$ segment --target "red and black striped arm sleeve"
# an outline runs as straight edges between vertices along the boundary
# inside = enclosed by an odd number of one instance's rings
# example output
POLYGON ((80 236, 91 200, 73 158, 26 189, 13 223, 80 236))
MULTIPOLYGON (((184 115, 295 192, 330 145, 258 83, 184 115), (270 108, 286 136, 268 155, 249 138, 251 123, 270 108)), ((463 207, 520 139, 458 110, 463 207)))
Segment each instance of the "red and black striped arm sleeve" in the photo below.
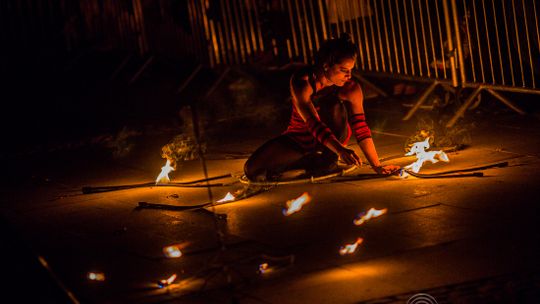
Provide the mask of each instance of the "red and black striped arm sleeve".
POLYGON ((308 119, 306 122, 307 127, 316 139, 323 144, 326 145, 326 143, 332 139, 332 138, 337 140, 335 136, 332 132, 324 123, 317 119, 308 119))
POLYGON ((349 123, 354 133, 358 143, 367 138, 371 138, 372 137, 370 129, 365 120, 365 114, 363 113, 358 113, 360 114, 355 114, 350 116, 349 119, 349 123))

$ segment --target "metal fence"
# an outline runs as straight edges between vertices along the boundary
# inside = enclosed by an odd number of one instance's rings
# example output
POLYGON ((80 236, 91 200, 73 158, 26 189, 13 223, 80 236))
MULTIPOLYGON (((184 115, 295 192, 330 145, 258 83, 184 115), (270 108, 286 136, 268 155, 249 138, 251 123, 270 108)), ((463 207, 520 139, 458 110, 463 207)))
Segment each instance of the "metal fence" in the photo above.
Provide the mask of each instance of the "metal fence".
POLYGON ((0 3, 1 40, 5 42, 3 49, 12 47, 11 54, 15 54, 22 48, 34 52, 38 49, 61 49, 67 53, 90 47, 123 50, 148 58, 157 53, 179 58, 189 58, 212 67, 227 66, 256 62, 272 64, 296 61, 311 63, 316 51, 325 40, 345 32, 350 34, 359 47, 357 65, 360 75, 371 75, 422 81, 431 83, 406 118, 410 118, 438 85, 448 88, 475 88, 472 97, 465 100, 465 104, 470 104, 476 95, 485 90, 514 109, 521 111, 496 91, 540 93, 540 45, 539 8, 536 0, 166 0, 154 1, 132 0, 43 0, 29 1, 5 0, 0 3))

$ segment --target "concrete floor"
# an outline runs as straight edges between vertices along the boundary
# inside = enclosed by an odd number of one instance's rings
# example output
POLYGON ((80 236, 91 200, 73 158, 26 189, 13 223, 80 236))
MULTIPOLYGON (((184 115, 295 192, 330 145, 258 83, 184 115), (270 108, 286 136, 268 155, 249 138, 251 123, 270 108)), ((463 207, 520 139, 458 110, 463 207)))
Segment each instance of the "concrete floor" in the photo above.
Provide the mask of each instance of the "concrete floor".
MULTIPOLYGON (((537 195, 540 178, 540 122, 534 115, 524 116, 504 111, 496 120, 479 116, 471 145, 464 150, 449 153, 450 162, 427 165, 422 172, 431 173, 509 161, 509 167, 484 170, 484 177, 421 179, 411 177, 407 179, 389 178, 315 184, 282 185, 244 200, 204 210, 192 211, 137 209, 138 201, 176 206, 195 205, 209 200, 207 188, 150 187, 94 194, 81 194, 80 187, 125 184, 153 181, 163 163, 157 152, 169 134, 140 139, 137 151, 122 159, 114 159, 89 150, 55 154, 20 166, 29 173, 20 174, 2 189, 0 214, 12 230, 3 231, 10 241, 5 250, 12 279, 3 292, 22 299, 41 299, 43 303, 67 301, 66 290, 82 303, 345 303, 403 303, 416 293, 428 292, 440 303, 539 303, 540 210, 537 195), (298 196, 307 191, 314 199, 300 211, 287 217, 282 214, 286 201, 298 196), (359 227, 351 223, 357 214, 371 208, 388 208, 388 213, 359 227), (359 237, 365 239, 353 255, 339 256, 339 248, 359 237), (164 258, 162 247, 181 243, 183 257, 176 259, 164 258), (170 287, 159 289, 155 283, 172 275, 179 276, 170 287), (86 274, 93 271, 105 273, 105 282, 89 281, 86 274), (268 263, 272 271, 263 274, 257 273, 260 263, 268 263), (50 266, 47 272, 37 262, 38 255, 50 266)), ((209 147, 208 176, 241 172, 245 158, 230 158, 231 151, 249 153, 265 140, 259 136, 237 138, 209 147)), ((383 129, 388 135, 375 132, 374 138, 381 158, 402 154, 404 141, 410 135, 411 125, 395 120, 383 129)), ((175 182, 188 181, 204 177, 200 161, 191 161, 170 175, 175 182)), ((214 200, 243 187, 234 183, 228 186, 211 188, 214 200)), ((411 162, 411 158, 399 158, 392 162, 404 166, 411 162)), ((352 174, 371 173, 369 168, 363 167, 352 174)))

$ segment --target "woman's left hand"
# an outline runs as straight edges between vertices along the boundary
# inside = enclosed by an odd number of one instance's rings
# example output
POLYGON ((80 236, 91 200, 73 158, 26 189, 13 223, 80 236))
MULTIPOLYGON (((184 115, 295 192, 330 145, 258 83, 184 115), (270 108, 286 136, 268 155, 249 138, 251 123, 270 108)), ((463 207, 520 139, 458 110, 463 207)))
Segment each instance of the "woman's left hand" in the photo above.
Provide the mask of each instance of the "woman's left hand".
POLYGON ((382 166, 374 167, 374 169, 377 174, 384 175, 389 175, 397 173, 401 168, 400 166, 392 165, 385 165, 387 166, 382 166))

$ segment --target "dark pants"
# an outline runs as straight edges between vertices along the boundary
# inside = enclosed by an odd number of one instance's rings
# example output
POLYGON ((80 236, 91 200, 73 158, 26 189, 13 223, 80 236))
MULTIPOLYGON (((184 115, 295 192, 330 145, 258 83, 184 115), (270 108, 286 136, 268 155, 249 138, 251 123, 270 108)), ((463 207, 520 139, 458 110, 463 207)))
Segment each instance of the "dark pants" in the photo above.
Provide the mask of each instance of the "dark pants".
MULTIPOLYGON (((285 171, 294 169, 317 170, 323 169, 336 164, 339 156, 320 143, 313 149, 305 149, 288 135, 284 134, 270 140, 257 149, 249 158, 245 164, 244 171, 247 178, 253 181, 271 180, 276 178, 285 171)), ((348 130, 347 127, 347 109, 343 102, 333 95, 320 100, 320 104, 319 115, 321 119, 332 131, 335 136, 342 142, 346 139, 348 130)))

